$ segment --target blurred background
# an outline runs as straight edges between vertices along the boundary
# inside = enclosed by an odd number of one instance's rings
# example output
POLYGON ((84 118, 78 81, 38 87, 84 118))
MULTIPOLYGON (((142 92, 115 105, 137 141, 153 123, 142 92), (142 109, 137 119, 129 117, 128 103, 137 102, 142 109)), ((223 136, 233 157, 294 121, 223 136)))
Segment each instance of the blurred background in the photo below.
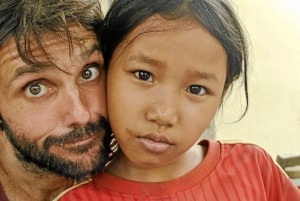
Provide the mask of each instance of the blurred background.
POLYGON ((241 140, 257 144, 266 149, 274 158, 279 154, 289 154, 300 153, 300 21, 300 1, 296 0, 232 0, 243 24, 247 31, 250 42, 250 58, 249 89, 250 103, 248 112, 244 118, 236 123, 232 123, 237 119, 242 112, 244 98, 241 90, 238 85, 234 89, 235 91, 228 97, 216 118, 214 124, 214 129, 216 133, 215 139, 231 139, 241 140))

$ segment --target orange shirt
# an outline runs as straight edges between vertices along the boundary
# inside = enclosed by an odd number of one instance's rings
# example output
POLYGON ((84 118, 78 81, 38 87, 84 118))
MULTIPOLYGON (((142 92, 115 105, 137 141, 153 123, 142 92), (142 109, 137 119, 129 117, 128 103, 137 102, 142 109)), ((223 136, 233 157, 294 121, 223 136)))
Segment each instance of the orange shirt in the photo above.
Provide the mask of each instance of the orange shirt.
POLYGON ((203 161, 195 168, 190 172, 183 176, 176 179, 164 182, 152 183, 131 181, 119 178, 106 173, 101 173, 94 177, 92 181, 86 184, 80 186, 66 193, 59 201, 90 201, 172 201, 216 201, 214 200, 224 201, 300 201, 300 191, 273 161, 271 157, 260 147, 252 144, 220 142, 210 141, 205 140, 200 142, 201 145, 208 146, 208 151, 203 161))

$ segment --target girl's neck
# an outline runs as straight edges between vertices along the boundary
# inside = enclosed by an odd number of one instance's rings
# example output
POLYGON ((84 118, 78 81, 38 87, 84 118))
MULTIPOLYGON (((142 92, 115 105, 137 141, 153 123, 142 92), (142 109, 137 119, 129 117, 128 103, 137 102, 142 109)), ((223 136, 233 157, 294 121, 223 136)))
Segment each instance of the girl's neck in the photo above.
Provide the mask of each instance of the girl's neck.
POLYGON ((118 177, 126 179, 135 181, 148 182, 158 182, 171 180, 182 176, 186 174, 196 167, 203 159, 207 151, 207 147, 195 145, 183 154, 175 159, 175 160, 165 165, 154 167, 141 167, 133 163, 127 159, 123 152, 119 150, 114 158, 108 166, 106 167, 105 172, 107 172, 118 177))

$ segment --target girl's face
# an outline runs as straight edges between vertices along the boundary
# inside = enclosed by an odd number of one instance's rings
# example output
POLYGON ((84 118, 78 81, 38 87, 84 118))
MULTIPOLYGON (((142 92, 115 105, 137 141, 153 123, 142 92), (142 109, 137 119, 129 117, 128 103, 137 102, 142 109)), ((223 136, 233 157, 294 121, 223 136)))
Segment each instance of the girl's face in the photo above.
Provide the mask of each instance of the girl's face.
POLYGON ((108 73, 108 114, 114 134, 122 150, 130 164, 139 167, 160 167, 164 165, 179 162, 184 159, 184 153, 196 143, 202 133, 208 126, 220 104, 222 99, 226 74, 227 54, 219 42, 199 24, 195 22, 179 20, 169 21, 154 15, 127 36, 126 40, 114 51, 108 73), (139 34, 146 29, 147 33, 139 34), (177 28, 184 26, 186 28, 177 28))

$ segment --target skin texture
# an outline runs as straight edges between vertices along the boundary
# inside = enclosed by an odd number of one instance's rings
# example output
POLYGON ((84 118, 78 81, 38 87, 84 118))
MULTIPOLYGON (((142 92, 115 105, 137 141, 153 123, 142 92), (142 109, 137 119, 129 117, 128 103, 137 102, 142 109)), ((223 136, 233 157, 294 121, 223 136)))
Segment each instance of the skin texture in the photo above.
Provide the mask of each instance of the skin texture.
POLYGON ((107 90, 108 114, 112 129, 120 147, 115 158, 105 171, 126 179, 151 182, 163 181, 176 178, 187 173, 201 162, 205 154, 205 148, 195 145, 201 134, 207 127, 221 103, 223 95, 226 91, 224 87, 227 67, 227 55, 220 43, 198 23, 181 19, 167 21, 159 16, 152 16, 130 33, 113 54, 108 71, 107 90))
MULTIPOLYGON (((89 172, 99 165, 103 146, 102 142, 105 131, 98 123, 100 117, 106 118, 106 109, 104 76, 102 71, 103 59, 98 47, 95 34, 80 27, 73 27, 74 32, 80 40, 74 40, 72 52, 70 54, 68 44, 65 38, 59 38, 53 34, 45 35, 45 48, 50 53, 55 65, 39 68, 26 65, 18 56, 13 38, 0 52, 0 109, 1 117, 4 122, 4 130, 0 131, 0 159, 1 163, 0 172, 1 182, 11 200, 45 200, 52 196, 46 193, 55 194, 70 185, 70 180, 56 175, 51 171, 40 169, 47 164, 47 158, 53 155, 60 161, 65 174, 69 174, 68 165, 72 166, 79 174, 89 172), (10 192, 16 192, 16 188, 21 189, 18 195, 10 192), (35 185, 35 179, 39 179, 39 187, 35 185), (44 192, 40 189, 47 189, 48 192, 44 192), (12 145, 12 140, 18 147, 12 145), (28 154, 27 159, 24 154, 28 154), (43 159, 45 164, 41 164, 43 159)), ((34 56, 39 59, 44 60, 40 53, 39 49, 35 49, 34 56)))

